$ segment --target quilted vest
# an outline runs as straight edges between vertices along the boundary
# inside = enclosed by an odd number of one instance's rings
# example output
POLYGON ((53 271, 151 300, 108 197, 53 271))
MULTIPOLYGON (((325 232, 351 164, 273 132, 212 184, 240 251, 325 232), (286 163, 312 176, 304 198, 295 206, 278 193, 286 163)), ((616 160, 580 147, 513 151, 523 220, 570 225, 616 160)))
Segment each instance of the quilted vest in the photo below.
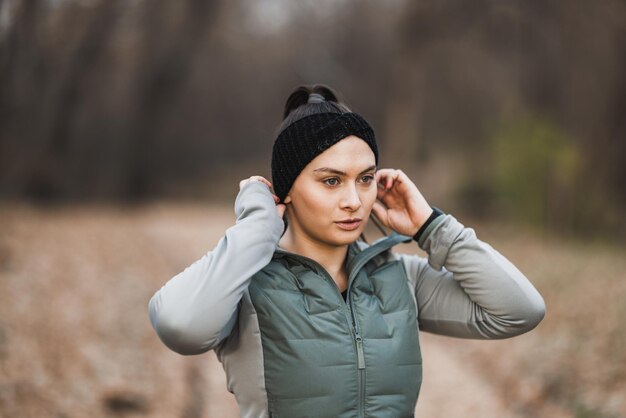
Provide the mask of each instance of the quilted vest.
POLYGON ((422 362, 419 344, 416 304, 401 259, 376 263, 373 258, 401 242, 408 242, 412 238, 394 233, 361 251, 355 244, 350 245, 346 265, 348 277, 347 300, 343 299, 333 279, 323 267, 312 259, 278 249, 269 264, 251 278, 249 294, 258 316, 263 352, 264 373, 270 418, 296 418, 300 417, 335 418, 371 417, 408 418, 413 417, 421 382, 422 362))

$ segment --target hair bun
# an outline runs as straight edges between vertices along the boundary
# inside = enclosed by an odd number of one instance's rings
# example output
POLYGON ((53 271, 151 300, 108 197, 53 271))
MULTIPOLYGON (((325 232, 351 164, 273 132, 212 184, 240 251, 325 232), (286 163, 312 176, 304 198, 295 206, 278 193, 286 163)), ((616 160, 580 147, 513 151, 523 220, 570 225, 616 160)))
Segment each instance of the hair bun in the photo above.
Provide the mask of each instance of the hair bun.
POLYGON ((283 115, 283 119, 287 117, 292 111, 303 105, 313 103, 320 103, 324 101, 339 103, 337 96, 331 88, 323 84, 316 84, 312 85, 303 85, 296 87, 286 100, 283 115))
POLYGON ((325 98, 323 96, 318 93, 310 93, 308 99, 307 103, 321 103, 321 102, 325 101, 325 98))
POLYGON ((315 84, 312 90, 312 93, 315 93, 320 95, 327 101, 331 101, 337 103, 339 102, 337 98, 337 96, 333 89, 325 85, 321 84, 315 84))

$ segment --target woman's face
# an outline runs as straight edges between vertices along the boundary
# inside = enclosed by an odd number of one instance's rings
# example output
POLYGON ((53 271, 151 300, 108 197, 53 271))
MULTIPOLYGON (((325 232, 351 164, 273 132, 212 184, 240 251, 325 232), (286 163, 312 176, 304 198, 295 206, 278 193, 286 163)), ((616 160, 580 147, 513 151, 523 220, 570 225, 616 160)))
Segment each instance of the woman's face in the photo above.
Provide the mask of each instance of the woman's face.
POLYGON ((345 245, 355 241, 364 229, 377 196, 375 155, 366 142, 355 136, 348 136, 321 153, 306 166, 296 179, 286 198, 289 227, 297 237, 332 246, 345 245), (349 224, 340 222, 357 217, 361 222, 349 224))

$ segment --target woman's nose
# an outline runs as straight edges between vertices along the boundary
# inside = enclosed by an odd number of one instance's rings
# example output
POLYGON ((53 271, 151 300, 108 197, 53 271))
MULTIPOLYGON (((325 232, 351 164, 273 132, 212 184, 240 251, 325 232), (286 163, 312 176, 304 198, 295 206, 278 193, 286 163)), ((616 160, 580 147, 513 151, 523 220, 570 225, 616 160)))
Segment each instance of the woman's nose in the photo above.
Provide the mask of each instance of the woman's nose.
POLYGON ((341 203, 341 207, 345 209, 350 209, 348 210, 355 211, 361 207, 361 200, 355 185, 348 185, 345 189, 345 191, 342 197, 341 203))

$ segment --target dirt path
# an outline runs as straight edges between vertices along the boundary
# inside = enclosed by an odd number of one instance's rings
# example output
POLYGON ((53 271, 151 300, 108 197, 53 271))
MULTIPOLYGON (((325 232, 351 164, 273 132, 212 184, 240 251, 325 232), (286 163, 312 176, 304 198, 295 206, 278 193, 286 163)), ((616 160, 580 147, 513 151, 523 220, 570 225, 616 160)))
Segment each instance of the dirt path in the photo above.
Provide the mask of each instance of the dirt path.
POLYGON ((504 405, 488 381, 470 365, 463 362, 450 348, 449 344, 460 344, 464 342, 443 337, 437 337, 423 333, 421 337, 424 366, 424 379, 419 401, 416 410, 416 417, 444 418, 453 417, 513 418, 518 417, 504 405))
MULTIPOLYGON (((516 418, 515 414, 508 410, 488 383, 470 367, 462 363, 446 346, 446 340, 428 335, 421 335, 422 353, 425 361, 424 372, 424 380, 418 404, 416 410, 416 417, 435 418, 466 417, 497 418, 516 418)), ((221 365, 214 356, 210 355, 208 360, 207 371, 210 383, 209 388, 208 407, 211 413, 206 416, 238 418, 236 404, 233 396, 224 389, 226 384, 221 365)))
MULTIPOLYGON (((51 211, 43 211, 26 208, 0 208, 0 322, 0 416, 38 417, 93 417, 124 416, 233 418, 239 416, 234 397, 226 391, 223 370, 212 353, 191 357, 184 357, 170 351, 160 343, 150 326, 147 316, 147 300, 164 282, 215 245, 225 230, 234 220, 231 207, 183 206, 160 205, 136 210, 121 210, 100 208, 51 211)), ((515 417, 499 400, 490 385, 449 349, 450 340, 423 334, 424 380, 417 410, 417 417, 515 417)))

